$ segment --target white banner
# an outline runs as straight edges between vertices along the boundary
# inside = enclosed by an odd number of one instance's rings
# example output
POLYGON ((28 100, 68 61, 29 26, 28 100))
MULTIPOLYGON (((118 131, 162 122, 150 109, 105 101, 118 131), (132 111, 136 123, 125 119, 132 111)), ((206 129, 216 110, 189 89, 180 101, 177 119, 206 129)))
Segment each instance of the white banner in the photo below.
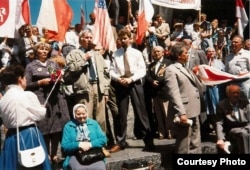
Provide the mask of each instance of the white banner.
POLYGON ((151 0, 152 4, 154 4, 160 6, 171 8, 180 9, 189 9, 200 10, 201 8, 201 0, 151 0))
POLYGON ((14 38, 15 32, 15 28, 16 10, 16 3, 13 3, 12 1, 11 5, 9 0, 3 0, 5 1, 1 1, 0 8, 0 37, 3 37, 14 38))
POLYGON ((1 0, 0 7, 0 37, 3 37, 14 38, 19 29, 23 24, 30 23, 30 18, 29 5, 28 0, 1 0))

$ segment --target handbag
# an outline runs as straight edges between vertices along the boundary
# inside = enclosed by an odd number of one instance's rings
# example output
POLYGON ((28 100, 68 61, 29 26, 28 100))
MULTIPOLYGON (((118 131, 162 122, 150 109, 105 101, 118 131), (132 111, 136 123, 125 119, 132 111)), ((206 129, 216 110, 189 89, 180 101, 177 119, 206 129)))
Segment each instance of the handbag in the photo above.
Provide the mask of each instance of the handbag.
POLYGON ((122 166, 122 170, 153 170, 154 168, 154 164, 151 163, 145 160, 127 160, 123 162, 122 166))
POLYGON ((80 149, 76 151, 75 155, 76 157, 76 158, 80 164, 84 165, 88 165, 93 163, 104 159, 105 158, 105 154, 103 153, 102 148, 93 148, 87 151, 84 151, 80 149))
MULTIPOLYGON (((37 135, 36 135, 37 137, 39 142, 39 146, 30 149, 26 149, 23 140, 22 141, 25 149, 24 150, 20 150, 20 145, 19 128, 17 124, 17 131, 16 129, 17 135, 17 141, 18 157, 18 161, 20 165, 28 168, 37 166, 41 164, 45 161, 45 152, 43 146, 41 145, 40 138, 39 138, 37 126, 35 124, 37 135)), ((32 143, 34 143, 33 140, 33 135, 32 138, 32 143)))

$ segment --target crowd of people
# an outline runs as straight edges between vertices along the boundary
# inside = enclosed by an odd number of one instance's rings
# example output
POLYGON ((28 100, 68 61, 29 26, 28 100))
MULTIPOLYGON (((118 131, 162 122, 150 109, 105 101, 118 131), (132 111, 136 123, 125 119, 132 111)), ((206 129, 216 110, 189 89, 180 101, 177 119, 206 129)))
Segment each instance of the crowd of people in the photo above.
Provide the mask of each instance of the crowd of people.
MULTIPOLYGON (((13 138, 16 132, 15 114, 22 115, 23 122, 17 124, 22 128, 22 133, 28 136, 27 129, 33 128, 36 123, 43 141, 43 145, 48 155, 45 162, 42 166, 47 169, 49 159, 53 163, 59 163, 58 150, 60 143, 62 154, 65 158, 64 167, 74 169, 85 166, 78 163, 73 153, 79 149, 86 150, 96 147, 102 148, 108 156, 115 152, 119 152, 127 147, 127 120, 129 104, 131 102, 134 115, 134 138, 143 139, 145 146, 142 150, 149 151, 155 149, 154 138, 165 139, 176 138, 175 153, 186 154, 201 154, 201 139, 211 132, 216 132, 218 149, 225 150, 225 140, 230 141, 234 147, 233 153, 250 153, 250 149, 247 144, 249 140, 250 118, 249 106, 250 96, 250 78, 241 79, 227 84, 209 85, 204 85, 195 72, 196 66, 204 64, 234 75, 241 75, 250 72, 250 39, 245 40, 237 34, 237 26, 229 27, 226 20, 217 20, 207 21, 207 15, 202 12, 200 22, 191 16, 186 16, 186 20, 176 19, 172 22, 168 22, 159 14, 154 17, 146 33, 142 44, 136 44, 136 36, 138 13, 126 23, 123 16, 119 17, 118 24, 112 26, 117 47, 116 52, 105 49, 99 44, 93 44, 93 37, 95 18, 95 13, 89 15, 91 22, 84 27, 79 24, 69 28, 66 33, 64 42, 58 42, 47 37, 48 30, 44 27, 41 34, 36 26, 25 24, 19 30, 19 37, 15 39, 4 37, 0 46, 1 56, 1 69, 0 76, 1 88, 0 113, 4 126, 7 130, 6 139, 3 145, 3 151, 0 157, 0 169, 8 169, 13 166, 18 166, 16 148, 9 151, 10 143, 16 142, 13 138), (107 116, 110 109, 113 120, 113 130, 107 116), (10 165, 7 161, 12 157, 17 159, 10 165), (9 104, 14 104, 10 109, 9 104)), ((88 166, 94 168, 105 169, 104 161, 99 161, 88 166)))

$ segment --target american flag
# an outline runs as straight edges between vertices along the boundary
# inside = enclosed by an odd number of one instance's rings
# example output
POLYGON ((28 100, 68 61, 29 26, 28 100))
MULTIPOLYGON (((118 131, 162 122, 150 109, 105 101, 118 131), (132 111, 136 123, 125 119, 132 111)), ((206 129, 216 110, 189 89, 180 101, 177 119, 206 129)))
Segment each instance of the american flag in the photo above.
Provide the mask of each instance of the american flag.
POLYGON ((96 17, 93 36, 94 40, 93 39, 94 44, 99 44, 99 43, 107 50, 113 51, 113 53, 116 49, 116 46, 113 33, 112 27, 110 21, 109 15, 107 9, 106 3, 105 0, 96 0, 95 3, 94 14, 95 12, 96 17))
POLYGON ((81 16, 80 20, 81 28, 83 29, 85 24, 85 20, 84 11, 81 5, 81 16))

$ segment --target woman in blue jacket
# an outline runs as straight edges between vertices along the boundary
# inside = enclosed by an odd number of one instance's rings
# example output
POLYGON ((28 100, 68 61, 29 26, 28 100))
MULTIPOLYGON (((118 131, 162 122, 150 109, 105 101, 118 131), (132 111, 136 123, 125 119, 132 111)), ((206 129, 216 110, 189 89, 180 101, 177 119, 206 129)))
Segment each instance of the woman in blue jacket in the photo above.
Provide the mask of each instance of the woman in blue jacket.
POLYGON ((62 150, 66 156, 66 158, 63 164, 63 168, 66 169, 86 169, 95 169, 104 170, 106 169, 104 160, 98 161, 93 163, 89 165, 83 165, 78 162, 74 154, 78 149, 83 149, 81 150, 86 151, 92 148, 102 148, 106 145, 107 141, 106 135, 105 135, 100 126, 96 121, 90 118, 88 118, 88 114, 87 107, 83 104, 76 104, 73 108, 73 113, 74 119, 68 122, 64 127, 63 132, 63 136, 61 144, 62 150))

